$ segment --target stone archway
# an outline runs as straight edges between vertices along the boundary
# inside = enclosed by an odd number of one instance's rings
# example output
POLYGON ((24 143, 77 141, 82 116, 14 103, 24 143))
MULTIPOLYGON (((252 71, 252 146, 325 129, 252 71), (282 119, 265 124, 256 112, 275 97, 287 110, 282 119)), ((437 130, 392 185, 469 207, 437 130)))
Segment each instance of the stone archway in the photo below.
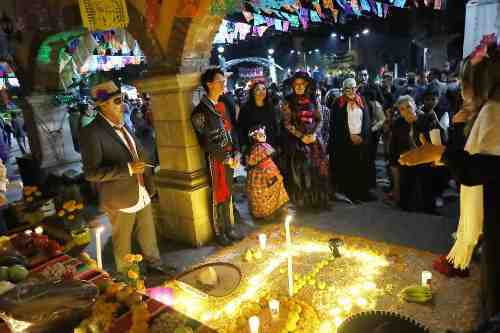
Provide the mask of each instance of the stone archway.
POLYGON ((199 74, 209 63, 212 42, 223 18, 208 14, 212 0, 196 0, 192 1, 178 0, 163 1, 161 16, 168 9, 173 13, 182 13, 188 2, 197 5, 196 15, 192 17, 172 17, 170 22, 163 22, 155 29, 158 37, 160 33, 168 39, 159 38, 161 49, 165 51, 166 57, 164 61, 158 61, 150 71, 150 77, 135 83, 140 90, 151 94, 157 138, 157 147, 160 159, 161 170, 157 178, 157 185, 159 192, 159 204, 155 210, 160 233, 170 238, 197 246, 203 245, 212 238, 209 204, 209 188, 204 156, 199 146, 189 118, 193 107, 193 92, 199 87, 199 74))

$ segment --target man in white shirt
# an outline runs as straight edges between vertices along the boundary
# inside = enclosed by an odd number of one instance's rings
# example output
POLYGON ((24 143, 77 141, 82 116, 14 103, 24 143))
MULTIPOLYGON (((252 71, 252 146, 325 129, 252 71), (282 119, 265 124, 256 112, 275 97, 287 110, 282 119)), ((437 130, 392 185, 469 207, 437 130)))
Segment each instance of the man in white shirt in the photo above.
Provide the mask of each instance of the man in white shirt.
POLYGON ((98 189, 101 208, 108 214, 112 228, 113 249, 117 271, 123 273, 127 265, 124 261, 124 256, 131 253, 132 236, 135 229, 148 268, 158 271, 164 271, 160 258, 154 222, 152 217, 151 198, 155 193, 151 169, 147 163, 147 158, 143 148, 123 122, 123 98, 119 88, 110 81, 93 87, 91 93, 101 111, 94 121, 82 129, 80 134, 81 150, 85 176, 88 181, 96 183, 98 189))

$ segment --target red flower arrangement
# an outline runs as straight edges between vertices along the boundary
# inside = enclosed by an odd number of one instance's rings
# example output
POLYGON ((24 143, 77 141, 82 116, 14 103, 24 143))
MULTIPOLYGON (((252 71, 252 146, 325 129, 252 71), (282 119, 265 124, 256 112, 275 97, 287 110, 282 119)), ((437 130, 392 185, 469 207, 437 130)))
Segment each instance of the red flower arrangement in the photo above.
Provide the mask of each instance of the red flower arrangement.
POLYGON ((446 256, 442 256, 438 257, 433 263, 433 267, 435 270, 448 277, 468 277, 470 273, 468 269, 463 270, 454 268, 452 264, 447 260, 446 256))

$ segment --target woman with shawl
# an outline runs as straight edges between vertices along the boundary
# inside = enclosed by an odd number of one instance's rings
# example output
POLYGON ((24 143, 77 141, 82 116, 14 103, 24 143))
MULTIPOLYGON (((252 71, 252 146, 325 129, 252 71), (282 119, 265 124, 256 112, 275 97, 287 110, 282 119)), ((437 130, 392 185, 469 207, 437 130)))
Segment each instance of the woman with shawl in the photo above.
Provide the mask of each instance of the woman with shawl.
POLYGON ((488 318, 500 312, 500 234, 500 174, 500 85, 500 48, 498 47, 496 35, 492 34, 484 37, 480 45, 464 62, 462 68, 462 93, 465 105, 472 105, 472 117, 462 116, 464 110, 455 116, 454 121, 468 119, 472 124, 465 148, 447 147, 428 144, 402 155, 400 159, 400 164, 413 165, 442 161, 449 167, 454 177, 462 184, 460 190, 460 220, 455 244, 447 257, 448 261, 453 264, 455 268, 464 269, 469 266, 474 249, 481 235, 483 239, 483 246, 481 256, 482 283, 484 316, 488 318))
POLYGON ((307 73, 297 72, 291 80, 293 93, 286 97, 282 107, 283 124, 286 132, 285 151, 287 164, 286 185, 292 201, 300 208, 308 208, 321 209, 328 208, 329 196, 328 161, 320 135, 322 120, 320 106, 316 98, 314 83, 307 73))

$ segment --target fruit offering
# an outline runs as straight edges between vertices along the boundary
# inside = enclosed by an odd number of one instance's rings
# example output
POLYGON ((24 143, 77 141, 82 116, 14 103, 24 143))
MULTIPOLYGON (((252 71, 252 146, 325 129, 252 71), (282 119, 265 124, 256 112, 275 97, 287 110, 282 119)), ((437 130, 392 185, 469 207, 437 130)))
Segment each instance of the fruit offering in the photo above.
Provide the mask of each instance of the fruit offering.
POLYGON ((48 266, 43 270, 39 273, 47 279, 52 281, 73 279, 76 273, 76 269, 74 265, 67 266, 59 262, 52 265, 48 266))
POLYGON ((149 333, 148 323, 150 318, 150 314, 146 304, 143 301, 142 295, 138 294, 135 289, 124 283, 118 283, 107 280, 97 284, 101 293, 97 301, 93 307, 91 316, 81 322, 79 326, 74 331, 74 333, 83 333, 108 332, 110 327, 123 311, 130 310, 132 313, 132 325, 128 333, 149 333))
POLYGON ((15 283, 21 282, 22 281, 26 279, 29 274, 29 272, 24 266, 16 264, 17 265, 11 265, 10 267, 6 266, 0 266, 0 281, 9 281, 15 283))
POLYGON ((430 287, 425 286, 417 285, 412 285, 404 288, 401 292, 401 296, 405 301, 415 303, 422 303, 420 304, 426 303, 432 300, 433 296, 433 293, 430 287))

